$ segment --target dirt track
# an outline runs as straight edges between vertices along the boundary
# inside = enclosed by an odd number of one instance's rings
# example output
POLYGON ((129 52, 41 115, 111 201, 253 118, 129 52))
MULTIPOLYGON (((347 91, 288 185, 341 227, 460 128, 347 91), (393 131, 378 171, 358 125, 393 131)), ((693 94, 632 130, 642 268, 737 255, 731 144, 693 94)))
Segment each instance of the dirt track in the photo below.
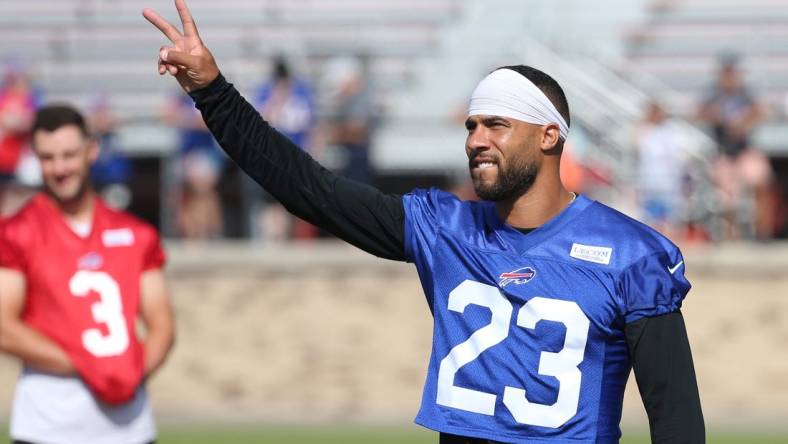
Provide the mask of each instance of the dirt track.
MULTIPOLYGON (((177 347, 166 367, 152 380, 151 389, 157 414, 164 420, 235 420, 302 422, 342 421, 384 423, 409 421, 417 410, 430 347, 431 319, 413 267, 374 259, 339 244, 312 249, 222 245, 207 247, 172 246, 169 273, 178 319, 177 347)), ((728 426, 788 423, 788 272, 788 245, 772 247, 735 247, 710 251, 688 250, 687 267, 694 288, 684 307, 708 424, 728 426)), ((16 363, 3 357, 0 361, 0 412, 7 414, 17 370, 16 363)), ((643 410, 632 382, 625 404, 625 423, 646 426, 643 410)))

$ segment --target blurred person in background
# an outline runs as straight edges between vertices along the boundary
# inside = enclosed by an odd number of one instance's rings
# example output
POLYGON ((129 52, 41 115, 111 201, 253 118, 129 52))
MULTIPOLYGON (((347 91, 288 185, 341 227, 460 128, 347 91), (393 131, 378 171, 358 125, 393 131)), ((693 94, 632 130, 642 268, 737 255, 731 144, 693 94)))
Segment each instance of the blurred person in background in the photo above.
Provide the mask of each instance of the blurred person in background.
POLYGON ((0 216, 7 214, 17 209, 26 196, 14 183, 18 165, 28 147, 30 127, 39 101, 39 96, 32 86, 29 78, 22 65, 14 61, 9 61, 4 68, 2 83, 0 87, 0 216))
POLYGON ((130 159, 121 151, 117 141, 117 121, 112 112, 110 98, 106 93, 97 93, 90 97, 86 108, 88 125, 93 136, 101 148, 98 157, 92 166, 90 172, 93 185, 110 207, 120 210, 124 210, 130 205, 132 197, 129 185, 132 173, 132 167, 130 159))
POLYGON ((325 88, 329 95, 327 102, 325 116, 326 137, 328 142, 341 150, 339 155, 341 166, 339 173, 344 176, 368 184, 375 178, 370 159, 371 140, 377 118, 377 113, 371 89, 367 79, 365 63, 361 57, 340 57, 329 62, 324 75, 325 88))
POLYGON ((650 102, 644 117, 636 129, 635 140, 638 155, 637 184, 638 199, 643 220, 666 236, 674 239, 682 234, 681 223, 683 219, 684 199, 683 185, 685 174, 684 160, 685 154, 678 130, 670 121, 661 105, 656 102, 650 102))
POLYGON ((97 196, 89 180, 89 168, 98 156, 99 147, 79 112, 69 106, 53 105, 42 108, 36 115, 32 131, 33 148, 42 166, 43 189, 18 213, 0 223, 0 350, 20 360, 23 366, 16 388, 10 420, 10 434, 15 443, 145 443, 155 441, 156 430, 144 382, 163 364, 173 344, 174 322, 162 269, 165 259, 156 229, 128 214, 111 209, 97 196), (138 319, 146 327, 143 339, 137 335, 138 319))
POLYGON ((261 115, 273 125, 277 130, 303 149, 309 151, 311 144, 312 131, 315 123, 315 108, 314 97, 311 87, 305 80, 294 75, 291 67, 283 56, 278 56, 274 59, 271 77, 258 88, 255 95, 255 104, 261 115))
POLYGON ((600 190, 610 189, 613 183, 612 174, 601 162, 596 162, 593 156, 589 156, 580 136, 564 143, 560 164, 560 174, 561 180, 567 190, 587 195, 592 197, 601 194, 600 190))
POLYGON ((181 183, 176 195, 178 228, 184 238, 197 240, 214 239, 222 236, 224 227, 221 202, 217 187, 223 173, 225 164, 225 156, 217 146, 213 137, 206 127, 199 113, 189 99, 181 96, 174 96, 165 111, 163 118, 164 122, 178 130, 179 142, 176 165, 181 183))
MULTIPOLYGON (((294 75, 292 69, 283 56, 277 56, 274 60, 272 73, 269 80, 263 83, 256 91, 254 103, 260 113, 271 125, 297 145, 307 151, 311 151, 313 132, 316 120, 315 100, 311 87, 306 81, 294 75)), ((314 238, 317 234, 316 228, 300 219, 292 217, 281 205, 265 193, 246 176, 245 182, 247 198, 254 200, 250 210, 252 221, 252 237, 262 237, 268 240, 282 241, 292 236, 297 239, 314 238)))
POLYGON ((728 239, 742 238, 741 226, 751 221, 757 239, 767 239, 772 237, 774 215, 771 203, 772 170, 767 157, 752 145, 753 130, 764 117, 764 112, 751 92, 744 85, 738 65, 738 56, 726 55, 721 58, 717 80, 708 96, 699 107, 698 116, 700 121, 709 125, 718 147, 718 154, 714 162, 712 173, 717 185, 723 216, 723 238, 728 239))
POLYGON ((289 210, 363 250, 383 258, 415 263, 434 322, 432 352, 417 423, 440 433, 440 444, 487 444, 491 442, 570 442, 619 443, 624 388, 632 367, 649 417, 653 443, 705 443, 705 429, 688 339, 680 307, 690 287, 684 275, 684 261, 678 248, 658 232, 582 195, 567 192, 559 178, 559 161, 569 130, 569 107, 562 89, 548 74, 524 65, 501 67, 483 79, 473 93, 466 122, 467 135, 465 150, 474 187, 482 202, 465 202, 440 189, 418 189, 404 196, 386 193, 328 171, 263 120, 260 115, 221 74, 209 50, 204 46, 184 0, 174 1, 184 28, 183 34, 154 11, 144 10, 143 15, 173 42, 159 50, 159 74, 171 73, 196 103, 211 130, 232 159, 289 210))

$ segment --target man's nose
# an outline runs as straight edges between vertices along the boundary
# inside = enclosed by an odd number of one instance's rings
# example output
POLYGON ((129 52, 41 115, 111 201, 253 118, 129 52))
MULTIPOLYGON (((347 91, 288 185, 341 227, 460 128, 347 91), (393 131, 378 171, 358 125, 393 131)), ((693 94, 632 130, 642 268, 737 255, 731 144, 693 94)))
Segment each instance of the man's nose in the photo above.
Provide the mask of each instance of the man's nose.
POLYGON ((67 173, 69 168, 68 163, 65 159, 61 158, 55 158, 52 162, 53 170, 56 175, 63 175, 67 173))
POLYGON ((469 152, 481 150, 485 150, 489 148, 489 141, 488 132, 486 128, 480 125, 475 128, 469 132, 466 143, 466 148, 469 152))

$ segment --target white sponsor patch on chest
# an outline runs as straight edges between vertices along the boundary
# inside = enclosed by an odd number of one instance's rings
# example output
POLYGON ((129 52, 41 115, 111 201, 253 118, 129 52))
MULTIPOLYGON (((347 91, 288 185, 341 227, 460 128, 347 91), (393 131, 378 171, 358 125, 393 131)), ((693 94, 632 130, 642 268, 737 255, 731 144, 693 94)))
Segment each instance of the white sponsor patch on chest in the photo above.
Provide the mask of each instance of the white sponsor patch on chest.
POLYGON ((134 244, 134 234, 132 230, 128 228, 121 228, 119 229, 110 229, 102 231, 102 242, 105 247, 111 247, 130 246, 134 244))
POLYGON ((611 247, 591 246, 575 243, 573 243, 570 252, 570 256, 582 260, 600 264, 609 265, 612 255, 613 250, 611 247))

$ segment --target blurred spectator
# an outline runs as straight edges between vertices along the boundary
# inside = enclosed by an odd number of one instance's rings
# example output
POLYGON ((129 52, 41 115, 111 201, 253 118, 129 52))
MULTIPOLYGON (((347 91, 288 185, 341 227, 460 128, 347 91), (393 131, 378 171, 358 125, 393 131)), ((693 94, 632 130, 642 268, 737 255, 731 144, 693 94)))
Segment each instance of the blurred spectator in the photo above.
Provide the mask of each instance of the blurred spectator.
MULTIPOLYGON (((312 132, 315 122, 315 102, 311 87, 305 80, 295 77, 285 59, 282 56, 275 58, 271 77, 259 87, 255 95, 255 104, 261 115, 276 129, 304 150, 310 151, 312 147, 312 132)), ((311 225, 290 215, 279 203, 267 198, 267 194, 257 184, 252 184, 244 191, 252 200, 250 211, 253 237, 263 237, 270 240, 283 240, 292 234, 296 239, 314 238, 318 231, 311 225)), ((245 182, 251 182, 247 177, 245 182)))
POLYGON ((92 133, 99 145, 99 156, 91 168, 91 178, 94 186, 111 207, 121 210, 125 209, 130 205, 132 196, 129 184, 132 173, 132 167, 130 159, 118 148, 116 132, 117 122, 112 114, 108 94, 100 93, 91 97, 86 107, 88 124, 92 133))
POLYGON ((567 190, 577 193, 583 193, 585 188, 586 172, 584 167, 575 156, 569 146, 566 142, 561 156, 560 163, 560 174, 561 180, 567 190))
POLYGON ((565 142, 560 161, 560 178, 566 189, 592 198, 606 200, 610 198, 605 195, 606 190, 612 189, 613 181, 613 176, 611 172, 589 149, 588 135, 579 127, 573 129, 573 135, 565 142))
POLYGON ((24 198, 18 193, 24 191, 15 185, 15 177, 20 161, 28 148, 29 138, 29 132, 39 100, 38 94, 33 88, 29 78, 22 65, 14 61, 6 62, 0 87, 0 215, 8 214, 18 207, 19 200, 24 198))
POLYGON ((367 80, 363 61, 359 58, 339 58, 329 63, 325 76, 328 89, 331 93, 326 113, 327 135, 330 142, 342 150, 340 175, 362 182, 369 183, 373 177, 370 160, 370 146, 377 115, 371 89, 367 80))
POLYGON ((723 236, 727 239, 742 237, 741 226, 748 223, 754 226, 755 235, 759 238, 771 238, 773 227, 773 217, 770 209, 772 172, 767 158, 751 145, 751 137, 754 127, 763 119, 764 113, 752 94, 744 85, 738 67, 738 60, 732 56, 726 56, 721 61, 718 78, 709 95, 701 105, 698 114, 699 119, 710 126, 719 151, 713 167, 713 175, 717 184, 723 215, 724 232, 723 236))
POLYGON ((273 71, 270 79, 261 85, 256 92, 255 104, 263 117, 273 126, 302 149, 309 150, 311 131, 314 125, 315 117, 313 94, 309 85, 305 80, 293 76, 291 69, 283 57, 277 57, 274 61, 273 71))
POLYGON ((644 118, 636 129, 635 141, 638 152, 637 190, 642 219, 668 237, 673 238, 681 234, 684 202, 682 186, 685 173, 685 151, 681 144, 678 129, 668 118, 660 104, 653 102, 648 105, 644 118))
POLYGON ((177 164, 180 186, 177 195, 178 228, 182 236, 188 239, 208 239, 220 237, 223 232, 222 210, 217 187, 223 171, 226 158, 217 146, 215 140, 206 127, 201 116, 194 106, 192 100, 187 96, 179 94, 171 102, 164 115, 164 121, 179 130, 179 145, 177 153, 177 164))

